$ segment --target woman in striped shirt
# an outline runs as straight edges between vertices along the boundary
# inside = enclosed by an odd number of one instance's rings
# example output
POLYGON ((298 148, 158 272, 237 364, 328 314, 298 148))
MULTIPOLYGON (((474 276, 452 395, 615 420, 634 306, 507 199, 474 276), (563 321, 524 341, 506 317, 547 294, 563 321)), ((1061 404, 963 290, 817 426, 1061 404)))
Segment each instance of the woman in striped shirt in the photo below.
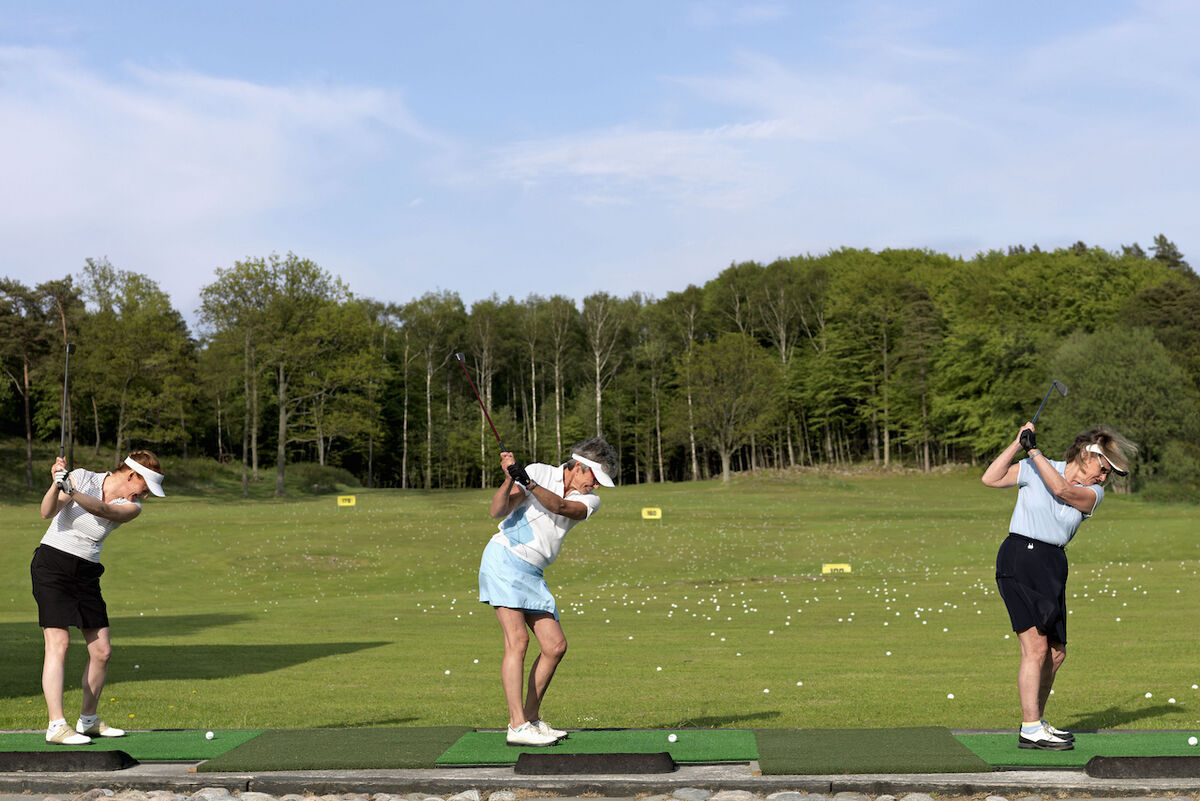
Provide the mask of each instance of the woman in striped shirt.
POLYGON ((113 470, 101 473, 80 469, 68 472, 65 460, 59 456, 51 471, 53 482, 41 501, 41 517, 51 521, 31 563, 32 586, 46 643, 42 682, 49 718, 46 739, 49 743, 76 745, 90 743, 92 737, 120 737, 126 732, 108 725, 98 718, 98 702, 105 682, 111 650, 109 620, 98 582, 105 568, 98 562, 103 542, 114 529, 140 515, 142 499, 151 494, 163 497, 161 466, 153 452, 135 451, 113 470), (67 724, 63 711, 63 683, 70 626, 81 629, 89 653, 82 680, 83 697, 80 717, 74 729, 67 724))

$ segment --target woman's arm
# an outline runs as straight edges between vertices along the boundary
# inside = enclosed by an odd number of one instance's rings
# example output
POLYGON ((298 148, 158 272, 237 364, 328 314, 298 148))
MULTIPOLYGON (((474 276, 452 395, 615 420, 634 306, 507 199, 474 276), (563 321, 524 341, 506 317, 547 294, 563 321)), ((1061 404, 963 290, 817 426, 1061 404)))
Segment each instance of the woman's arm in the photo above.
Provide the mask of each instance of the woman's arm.
POLYGON ((40 505, 40 512, 43 519, 52 519, 71 500, 70 496, 61 492, 54 478, 60 472, 66 472, 66 463, 64 457, 58 457, 51 470, 52 484, 44 495, 40 505))
MULTIPOLYGON (((119 524, 131 521, 141 513, 141 507, 134 503, 109 504, 84 492, 75 492, 68 494, 61 491, 56 483, 48 489, 42 500, 40 509, 43 519, 51 519, 68 504, 73 501, 87 512, 95 516, 119 524)), ((58 457, 51 473, 66 472, 66 464, 64 458, 58 457)))
POLYGON ((141 513, 141 507, 135 503, 106 503, 100 499, 82 492, 76 492, 68 497, 86 511, 95 516, 119 524, 131 521, 141 513))
MULTIPOLYGON (((521 484, 517 483, 508 473, 508 468, 516 462, 511 453, 502 455, 502 464, 506 472, 506 481, 512 481, 515 492, 523 494, 521 489, 522 485, 548 512, 578 521, 586 519, 588 512, 588 507, 581 502, 567 500, 554 492, 538 484, 526 474, 521 484)), ((497 501, 497 497, 493 498, 493 506, 497 501)))
POLYGON ((515 463, 515 458, 511 452, 503 452, 501 456, 501 465, 504 478, 501 484, 494 493, 489 510, 490 516, 495 519, 504 519, 517 507, 524 497, 524 490, 514 482, 507 470, 508 466, 515 463))
POLYGON ((533 484, 531 492, 548 511, 577 521, 586 519, 588 512, 587 506, 581 502, 564 499, 553 492, 539 485, 533 484))
POLYGON ((1039 449, 1033 449, 1030 453, 1031 460, 1047 487, 1057 499, 1071 506, 1086 515, 1091 515, 1098 501, 1098 496, 1095 491, 1086 487, 1070 483, 1053 467, 1039 449))
MULTIPOLYGON (((997 456, 984 472, 981 480, 987 486, 997 488, 1016 486, 1019 476, 1020 464, 1013 461, 1021 447, 1019 436, 997 456)), ((1026 423, 1021 430, 1033 429, 1033 423, 1026 423)))

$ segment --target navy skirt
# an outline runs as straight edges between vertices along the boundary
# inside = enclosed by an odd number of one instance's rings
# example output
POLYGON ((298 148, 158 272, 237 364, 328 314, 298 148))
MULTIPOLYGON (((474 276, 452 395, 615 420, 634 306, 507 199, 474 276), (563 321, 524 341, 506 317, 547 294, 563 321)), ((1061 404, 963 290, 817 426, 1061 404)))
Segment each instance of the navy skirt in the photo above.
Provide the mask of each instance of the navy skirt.
POLYGON ((996 579, 999 591, 1008 611, 1013 631, 1018 633, 1034 627, 1053 642, 1066 643, 1066 604, 1065 587, 1068 574, 1068 564, 1065 550, 1060 547, 1011 533, 1002 543, 997 554, 996 579))

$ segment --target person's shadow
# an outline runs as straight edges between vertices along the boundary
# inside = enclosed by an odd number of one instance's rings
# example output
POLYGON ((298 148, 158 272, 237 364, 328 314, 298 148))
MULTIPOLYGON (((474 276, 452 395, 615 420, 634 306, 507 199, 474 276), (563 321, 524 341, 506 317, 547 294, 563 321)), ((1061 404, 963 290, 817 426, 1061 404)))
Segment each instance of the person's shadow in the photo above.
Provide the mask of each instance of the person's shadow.
MULTIPOLYGON (((247 615, 226 614, 222 615, 190 615, 114 618, 110 621, 114 632, 113 659, 121 681, 146 681, 170 679, 209 679, 266 673, 334 655, 350 653, 390 644, 386 641, 317 643, 191 644, 143 644, 140 638, 190 634, 231 625, 250 619, 247 615)), ((24 697, 40 692, 44 642, 35 620, 28 623, 0 623, 0 698, 24 697)), ((79 631, 71 629, 72 642, 67 661, 68 676, 80 673, 87 656, 79 631)))
POLYGON ((1151 719, 1178 712, 1178 705, 1160 704, 1137 708, 1131 705, 1136 702, 1137 695, 1125 705, 1116 705, 1068 720, 1066 725, 1069 730, 1075 732, 1094 732, 1101 729, 1118 728, 1138 721, 1151 719))

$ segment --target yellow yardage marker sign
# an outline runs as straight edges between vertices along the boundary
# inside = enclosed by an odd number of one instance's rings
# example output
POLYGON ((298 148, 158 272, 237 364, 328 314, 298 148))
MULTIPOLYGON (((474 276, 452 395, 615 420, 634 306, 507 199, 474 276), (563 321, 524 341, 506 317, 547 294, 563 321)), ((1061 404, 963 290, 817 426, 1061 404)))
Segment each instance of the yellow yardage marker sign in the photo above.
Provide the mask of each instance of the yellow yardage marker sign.
POLYGON ((349 495, 347 496, 338 496, 337 501, 338 507, 352 507, 356 505, 356 496, 349 495))
POLYGON ((822 574, 841 573, 851 573, 851 565, 843 563, 825 563, 822 567, 822 574))
POLYGON ((661 508, 655 507, 646 507, 641 510, 641 517, 646 520, 662 520, 662 512, 661 508))

